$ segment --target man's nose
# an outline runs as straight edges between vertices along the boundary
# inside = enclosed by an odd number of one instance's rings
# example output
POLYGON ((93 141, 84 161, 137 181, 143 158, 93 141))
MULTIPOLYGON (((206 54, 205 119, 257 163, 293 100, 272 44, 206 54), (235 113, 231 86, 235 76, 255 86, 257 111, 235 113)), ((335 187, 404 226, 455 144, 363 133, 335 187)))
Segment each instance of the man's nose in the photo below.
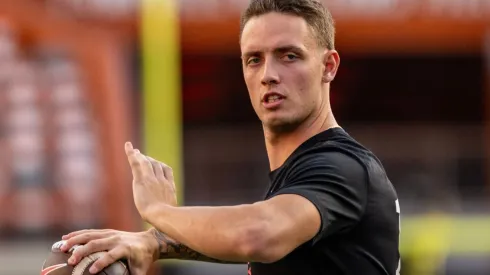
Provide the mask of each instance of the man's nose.
POLYGON ((263 68, 263 74, 262 79, 261 81, 263 85, 267 85, 276 84, 280 83, 280 80, 277 68, 277 64, 275 64, 274 60, 268 60, 265 61, 263 68))

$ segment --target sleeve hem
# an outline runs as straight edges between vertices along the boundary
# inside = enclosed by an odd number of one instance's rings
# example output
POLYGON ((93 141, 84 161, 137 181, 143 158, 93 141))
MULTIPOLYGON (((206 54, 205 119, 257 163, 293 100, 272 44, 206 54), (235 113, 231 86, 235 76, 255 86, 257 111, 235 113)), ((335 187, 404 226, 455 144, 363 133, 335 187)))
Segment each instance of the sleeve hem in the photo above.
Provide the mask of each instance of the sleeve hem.
POLYGON ((297 195, 302 197, 306 199, 312 203, 317 210, 320 216, 320 226, 318 232, 309 240, 305 243, 312 242, 310 243, 314 244, 320 240, 322 236, 321 237, 323 231, 324 233, 327 227, 329 225, 324 223, 327 221, 327 213, 322 212, 320 209, 320 204, 317 199, 316 196, 313 195, 308 192, 303 192, 300 190, 289 191, 287 190, 281 191, 281 190, 276 193, 275 193, 269 198, 275 197, 281 195, 297 195))

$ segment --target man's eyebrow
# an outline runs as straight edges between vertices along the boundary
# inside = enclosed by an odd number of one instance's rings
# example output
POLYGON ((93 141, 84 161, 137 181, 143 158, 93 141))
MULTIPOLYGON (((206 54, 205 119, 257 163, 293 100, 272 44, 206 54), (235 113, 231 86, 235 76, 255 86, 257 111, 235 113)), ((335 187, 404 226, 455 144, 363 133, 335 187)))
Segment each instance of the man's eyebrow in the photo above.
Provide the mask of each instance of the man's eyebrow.
POLYGON ((279 53, 294 52, 303 53, 304 51, 303 49, 297 46, 291 45, 285 45, 287 46, 282 46, 275 49, 274 52, 279 53))
POLYGON ((261 55, 261 51, 255 50, 253 51, 249 51, 242 54, 242 57, 245 58, 253 56, 257 56, 261 55))
MULTIPOLYGON (((274 52, 277 53, 281 53, 292 52, 303 53, 304 51, 305 50, 300 47, 292 45, 285 45, 287 46, 282 46, 274 49, 274 52)), ((262 55, 262 51, 256 50, 251 50, 253 51, 248 51, 242 54, 242 58, 247 58, 253 56, 258 56, 262 55)))

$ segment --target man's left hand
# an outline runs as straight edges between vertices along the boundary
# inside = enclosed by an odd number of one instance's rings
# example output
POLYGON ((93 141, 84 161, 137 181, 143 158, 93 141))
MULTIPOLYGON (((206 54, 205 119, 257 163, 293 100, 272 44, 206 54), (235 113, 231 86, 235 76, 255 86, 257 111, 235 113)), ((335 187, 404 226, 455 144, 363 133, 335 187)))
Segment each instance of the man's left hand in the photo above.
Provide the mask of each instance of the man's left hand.
POLYGON ((84 230, 73 232, 63 237, 64 245, 60 248, 64 252, 68 252, 70 248, 76 245, 82 245, 73 251, 72 255, 69 259, 67 264, 76 265, 85 257, 93 253, 101 251, 108 251, 105 255, 97 260, 92 266, 89 271, 90 274, 101 274, 100 271, 120 259, 126 259, 129 264, 130 273, 133 275, 146 275, 154 261, 158 260, 160 251, 159 244, 155 229, 151 229, 144 232, 127 232, 112 230, 84 230))
POLYGON ((163 163, 155 160, 142 154, 139 150, 133 148, 132 143, 128 142, 125 145, 125 149, 132 172, 133 176, 133 195, 135 204, 138 211, 143 219, 147 220, 148 214, 152 207, 163 204, 174 206, 177 206, 176 192, 172 169, 163 163))

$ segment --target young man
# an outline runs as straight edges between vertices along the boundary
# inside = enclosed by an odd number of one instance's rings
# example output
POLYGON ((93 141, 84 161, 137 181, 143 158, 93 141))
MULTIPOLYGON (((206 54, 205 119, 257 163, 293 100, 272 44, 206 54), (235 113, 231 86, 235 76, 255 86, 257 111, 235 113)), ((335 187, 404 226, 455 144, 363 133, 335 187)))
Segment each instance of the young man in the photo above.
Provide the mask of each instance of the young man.
POLYGON ((334 26, 330 13, 316 0, 253 0, 243 15, 240 41, 244 76, 252 104, 263 125, 266 147, 271 169, 269 191, 264 200, 253 204, 227 207, 177 207, 171 168, 142 154, 128 143, 125 148, 133 174, 134 201, 142 218, 155 227, 147 232, 131 233, 108 230, 90 230, 75 232, 63 237, 66 241, 65 250, 76 244, 87 244, 76 250, 72 258, 72 265, 89 253, 105 250, 110 252, 95 263, 91 270, 92 274, 120 258, 128 258, 133 275, 143 275, 154 260, 169 258, 218 262, 249 263, 249 275, 344 274, 358 275, 399 274, 398 238, 399 234, 399 207, 396 193, 378 159, 339 127, 332 113, 329 100, 330 87, 339 66, 339 55, 334 48, 334 26))

